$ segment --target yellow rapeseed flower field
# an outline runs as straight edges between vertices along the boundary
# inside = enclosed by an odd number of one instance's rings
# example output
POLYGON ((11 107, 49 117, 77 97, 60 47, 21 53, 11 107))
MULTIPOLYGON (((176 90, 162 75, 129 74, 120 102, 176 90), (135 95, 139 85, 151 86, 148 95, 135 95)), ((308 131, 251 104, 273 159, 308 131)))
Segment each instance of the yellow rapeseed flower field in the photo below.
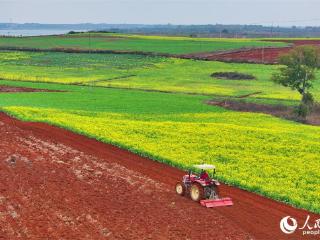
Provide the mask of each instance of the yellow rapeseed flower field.
POLYGON ((104 142, 117 145, 142 155, 177 166, 185 168, 193 164, 206 162, 215 164, 218 169, 217 175, 219 179, 230 184, 262 194, 284 202, 320 213, 320 173, 319 169, 320 143, 320 128, 286 121, 262 114, 232 112, 230 111, 222 112, 171 114, 133 114, 81 111, 46 109, 23 107, 6 107, 5 110, 23 119, 50 123, 59 126, 96 138, 104 142))

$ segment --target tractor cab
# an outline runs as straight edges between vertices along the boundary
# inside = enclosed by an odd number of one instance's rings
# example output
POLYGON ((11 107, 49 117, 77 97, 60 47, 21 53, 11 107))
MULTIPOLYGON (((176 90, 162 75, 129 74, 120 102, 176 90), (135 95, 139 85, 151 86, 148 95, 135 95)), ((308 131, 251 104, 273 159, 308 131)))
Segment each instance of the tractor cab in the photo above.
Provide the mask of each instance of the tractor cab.
POLYGON ((216 169, 214 165, 204 164, 200 165, 194 165, 193 167, 200 170, 200 172, 199 179, 206 182, 210 182, 214 181, 213 179, 216 172, 216 169))
POLYGON ((188 172, 183 178, 183 181, 186 182, 197 182, 203 186, 209 185, 212 184, 220 185, 219 182, 213 179, 216 171, 215 170, 215 166, 213 165, 204 164, 200 165, 194 165, 193 167, 200 170, 200 174, 194 173, 190 169, 188 172))
POLYGON ((194 165, 193 167, 200 170, 200 174, 194 173, 190 169, 187 174, 183 176, 182 181, 176 184, 176 193, 182 196, 189 195, 192 200, 198 202, 203 206, 210 207, 225 206, 229 206, 234 204, 230 198, 219 198, 219 191, 218 186, 221 184, 216 180, 214 178, 216 166, 207 164, 202 164, 200 165, 194 165))

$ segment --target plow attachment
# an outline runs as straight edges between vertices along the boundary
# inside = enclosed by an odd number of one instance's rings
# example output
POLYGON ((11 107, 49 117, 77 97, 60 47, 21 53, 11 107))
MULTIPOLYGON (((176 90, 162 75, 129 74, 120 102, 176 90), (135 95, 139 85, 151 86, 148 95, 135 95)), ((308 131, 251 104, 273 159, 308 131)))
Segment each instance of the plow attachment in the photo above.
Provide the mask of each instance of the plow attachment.
POLYGON ((233 204, 233 202, 231 198, 222 198, 220 199, 213 199, 201 200, 200 203, 202 206, 209 208, 216 207, 228 206, 232 206, 233 204))

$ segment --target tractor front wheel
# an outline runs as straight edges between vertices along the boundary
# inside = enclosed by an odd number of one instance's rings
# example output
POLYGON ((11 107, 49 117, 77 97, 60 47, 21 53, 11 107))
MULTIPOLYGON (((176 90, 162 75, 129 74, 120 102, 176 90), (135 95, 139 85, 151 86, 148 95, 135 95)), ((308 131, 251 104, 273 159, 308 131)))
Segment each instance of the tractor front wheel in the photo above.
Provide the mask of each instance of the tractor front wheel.
POLYGON ((185 191, 186 191, 185 187, 182 183, 178 182, 175 187, 176 193, 181 196, 185 195, 185 191))
POLYGON ((190 191, 190 196, 192 200, 198 202, 203 199, 204 199, 204 191, 203 187, 199 184, 192 184, 190 191))

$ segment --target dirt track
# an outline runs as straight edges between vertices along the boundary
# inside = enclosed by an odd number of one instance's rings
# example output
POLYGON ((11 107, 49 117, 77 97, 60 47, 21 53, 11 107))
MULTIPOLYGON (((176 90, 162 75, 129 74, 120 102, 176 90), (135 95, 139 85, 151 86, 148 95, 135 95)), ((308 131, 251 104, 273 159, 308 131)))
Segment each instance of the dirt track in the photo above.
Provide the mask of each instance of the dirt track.
MULTIPOLYGON (((0 114, 0 129, 1 133, 0 152, 0 239, 265 239, 286 239, 284 234, 279 231, 279 219, 289 215, 303 222, 309 213, 305 211, 296 209, 232 187, 222 186, 221 194, 233 197, 235 204, 232 208, 206 209, 187 199, 177 196, 173 190, 173 186, 183 172, 174 168, 140 157, 129 152, 58 128, 39 123, 26 123, 11 118, 4 114, 0 114)), ((287 239, 303 239, 300 235, 291 236, 287 239)), ((320 216, 311 215, 313 219, 320 216)))

